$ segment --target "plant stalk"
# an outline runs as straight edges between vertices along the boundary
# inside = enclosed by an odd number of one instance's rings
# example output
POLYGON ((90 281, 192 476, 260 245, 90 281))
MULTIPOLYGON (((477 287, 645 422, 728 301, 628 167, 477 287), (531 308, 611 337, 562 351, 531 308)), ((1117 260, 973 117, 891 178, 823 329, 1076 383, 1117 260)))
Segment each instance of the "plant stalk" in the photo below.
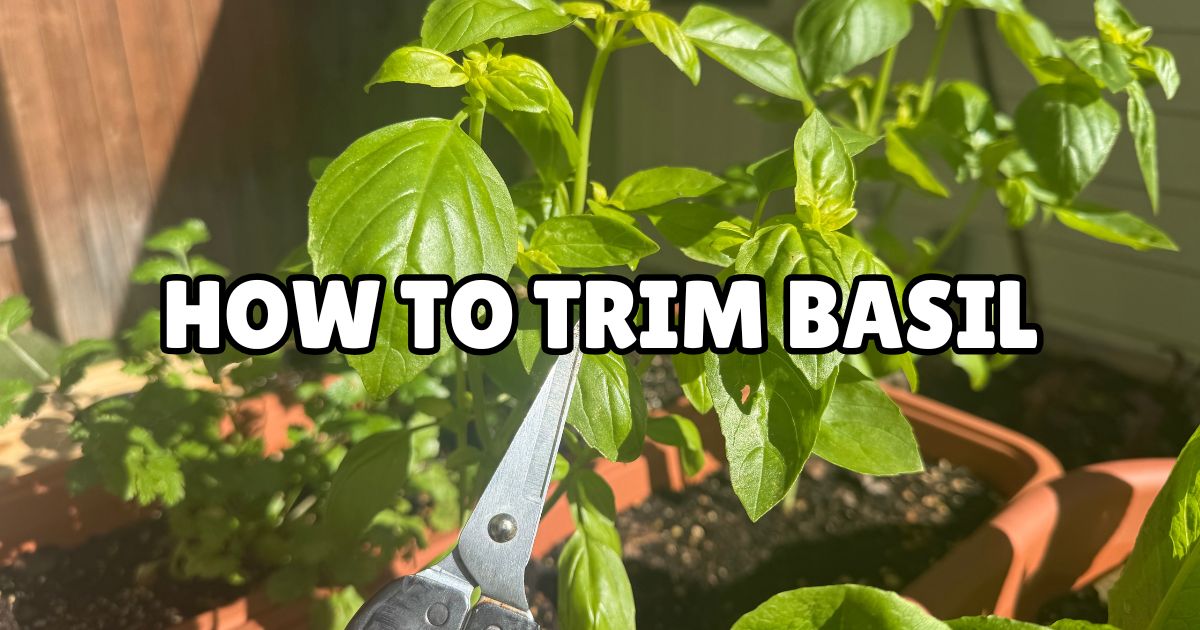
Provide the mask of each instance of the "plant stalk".
POLYGON ((582 214, 586 203, 589 182, 588 178, 592 131, 596 106, 602 81, 612 50, 608 42, 599 47, 590 73, 579 117, 579 152, 574 179, 574 190, 571 201, 571 214, 582 214))
POLYGON ((891 77, 898 49, 898 45, 888 50, 882 61, 873 98, 871 110, 866 132, 870 135, 877 134, 890 87, 891 77))
POLYGON ((477 98, 481 99, 478 108, 472 108, 469 117, 469 135, 477 144, 482 145, 482 140, 484 123, 486 112, 486 101, 481 94, 477 98))
POLYGON ((941 237, 938 241, 933 252, 921 267, 920 272, 924 273, 929 271, 933 268, 946 252, 957 240, 965 229, 981 202, 988 187, 981 182, 977 185, 970 198, 951 226, 941 237))
POLYGON ((957 5, 951 5, 944 16, 941 24, 938 28, 938 36, 929 65, 925 74, 918 109, 918 117, 922 117, 926 113, 932 102, 937 83, 937 79, 941 61, 946 48, 954 19, 958 9, 957 5))
POLYGON ((486 405, 482 365, 478 359, 472 360, 468 358, 467 362, 469 385, 472 395, 472 408, 477 430, 485 452, 490 450, 492 439, 491 432, 486 422, 486 405))
POLYGON ((51 379, 49 372, 35 359, 27 352, 12 338, 8 337, 4 341, 6 347, 26 366, 37 375, 40 380, 47 381, 51 379))
POLYGON ((761 225, 765 209, 769 196, 770 195, 760 195, 753 218, 750 232, 752 235, 756 233, 761 225))

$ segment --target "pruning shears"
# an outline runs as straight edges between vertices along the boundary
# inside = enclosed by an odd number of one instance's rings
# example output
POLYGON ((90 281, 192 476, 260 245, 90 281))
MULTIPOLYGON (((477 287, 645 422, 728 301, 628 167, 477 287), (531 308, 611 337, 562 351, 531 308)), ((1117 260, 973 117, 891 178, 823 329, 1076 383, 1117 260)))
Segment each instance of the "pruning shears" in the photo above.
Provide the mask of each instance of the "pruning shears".
POLYGON ((461 530, 457 546, 442 561, 422 571, 391 582, 361 608, 348 625, 347 630, 539 630, 529 609, 524 587, 524 571, 529 562, 571 399, 578 378, 581 356, 577 338, 574 350, 557 358, 475 508, 461 530), (472 593, 479 586, 480 599, 472 606, 472 593))

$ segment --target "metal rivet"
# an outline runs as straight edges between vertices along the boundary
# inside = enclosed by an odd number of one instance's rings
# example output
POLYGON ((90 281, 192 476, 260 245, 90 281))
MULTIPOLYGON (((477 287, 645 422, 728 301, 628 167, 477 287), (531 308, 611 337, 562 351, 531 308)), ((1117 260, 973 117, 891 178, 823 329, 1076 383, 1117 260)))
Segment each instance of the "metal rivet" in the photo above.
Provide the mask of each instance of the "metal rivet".
POLYGON ((493 517, 488 524, 488 533, 492 540, 498 543, 505 543, 510 541, 516 537, 517 533, 517 524, 514 518, 508 514, 502 513, 493 517))
POLYGON ((501 630, 503 629, 498 626, 494 625, 489 625, 486 630, 501 630))
POLYGON ((426 618, 429 623, 435 626, 441 626, 447 623, 449 619, 449 609, 445 604, 439 603, 433 603, 427 610, 426 618))

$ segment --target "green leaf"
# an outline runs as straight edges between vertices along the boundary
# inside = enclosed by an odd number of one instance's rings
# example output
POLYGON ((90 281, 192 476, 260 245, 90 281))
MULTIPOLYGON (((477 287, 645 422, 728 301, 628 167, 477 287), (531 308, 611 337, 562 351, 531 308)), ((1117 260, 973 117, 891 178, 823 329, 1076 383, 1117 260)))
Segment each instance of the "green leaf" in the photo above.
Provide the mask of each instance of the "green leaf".
POLYGON ((888 163, 894 170, 903 175, 917 188, 943 198, 949 198, 949 192, 905 137, 906 131, 900 127, 891 126, 886 132, 886 146, 885 153, 888 163))
POLYGON ((132 270, 130 277, 131 281, 138 284, 153 285, 159 284, 164 276, 175 274, 192 275, 179 259, 156 256, 147 259, 132 270))
POLYGON ((518 253, 517 261, 517 266, 522 272, 531 277, 538 274, 556 274, 561 273, 561 270, 555 262, 544 252, 537 250, 526 250, 518 253))
POLYGON ((1028 224, 1036 214, 1037 208, 1037 202, 1028 185, 1023 179, 1007 179, 1001 187, 997 189, 997 198, 1007 211, 1008 225, 1013 228, 1020 228, 1028 224))
POLYGON ((111 341, 98 339, 84 339, 64 348, 58 359, 59 391, 68 391, 83 378, 87 368, 96 363, 112 358, 116 356, 116 347, 111 341))
POLYGON ((947 626, 929 615, 917 605, 902 598, 896 594, 860 585, 837 585, 803 588, 775 595, 736 622, 731 630, 838 630, 854 628, 869 628, 873 630, 946 630, 947 626))
POLYGON ((1029 13, 1023 11, 1018 13, 1002 13, 997 15, 997 26, 1009 47, 1039 83, 1048 83, 1056 78, 1040 68, 1039 62, 1044 58, 1061 56, 1057 40, 1047 25, 1029 13))
MULTIPOLYGON (((332 163, 317 185, 309 204, 309 250, 316 275, 342 274, 352 277, 373 272, 388 278, 415 273, 446 273, 456 280, 480 272, 506 278, 516 259, 516 216, 507 187, 481 148, 450 120, 423 119, 385 127, 358 140, 332 163)), ((384 300, 375 350, 368 354, 348 357, 350 364, 359 371, 369 392, 377 398, 386 396, 427 367, 436 357, 412 354, 408 349, 408 308, 391 300, 384 300)))
POLYGON ((32 385, 22 380, 16 379, 0 380, 0 427, 5 426, 21 409, 26 398, 33 393, 32 385))
POLYGON ((560 119, 559 124, 571 125, 573 121, 573 111, 569 102, 559 89, 548 71, 536 61, 519 55, 506 55, 488 62, 487 72, 474 78, 474 85, 485 94, 488 102, 508 111, 520 111, 530 113, 547 113, 560 119))
POLYGON ((880 55, 903 40, 911 29, 911 9, 907 0, 812 0, 805 5, 796 18, 794 32, 796 49, 810 87, 816 87, 828 83, 833 79, 880 55))
POLYGON ((801 219, 820 231, 834 231, 848 224, 858 212, 853 208, 856 182, 853 160, 843 144, 820 111, 814 111, 795 136, 794 155, 796 174, 795 202, 801 219))
POLYGON ((185 256, 194 246, 210 241, 210 235, 205 223, 198 219, 188 219, 178 226, 163 230, 148 238, 144 243, 144 248, 148 250, 174 254, 180 256, 185 256))
POLYGON ((13 332, 28 323, 32 316, 33 312, 28 299, 22 295, 13 295, 0 302, 0 341, 5 341, 11 338, 13 332))
MULTIPOLYGON (((517 141, 529 156, 543 182, 549 184, 557 184, 567 180, 572 175, 579 148, 579 141, 567 117, 555 113, 562 111, 561 107, 553 106, 549 113, 532 113, 506 110, 489 101, 488 113, 495 117, 517 141)), ((551 102, 558 102, 560 91, 551 102)))
POLYGON ((689 10, 682 24, 682 29, 690 40, 703 52, 745 80, 770 93, 794 100, 805 101, 808 97, 799 69, 795 53, 785 41, 769 31, 750 21, 709 5, 696 5, 689 10))
POLYGON ((610 198, 610 203, 629 211, 646 209, 679 199, 701 197, 724 185, 724 180, 706 171, 687 167, 657 167, 632 174, 620 182, 610 198))
POLYGON ((685 474, 689 476, 696 475, 703 467, 705 463, 705 454, 701 436, 699 430, 691 420, 675 414, 667 416, 654 418, 649 421, 647 427, 647 434, 653 441, 678 448, 680 452, 681 460, 685 474))
MULTIPOLYGON (((695 409, 702 414, 706 414, 713 408, 713 401, 705 376, 704 357, 700 355, 686 354, 674 354, 671 358, 675 372, 685 396, 695 409)), ((671 404, 675 401, 665 401, 671 404)))
POLYGON ((635 605, 631 586, 620 553, 607 543, 578 529, 565 544, 558 561, 558 598, 557 607, 560 625, 563 630, 622 629, 635 627, 635 605))
MULTIPOLYGON (((733 268, 736 273, 762 277, 765 284, 767 333, 776 339, 785 340, 784 289, 787 277, 797 274, 819 274, 834 278, 841 286, 848 286, 849 278, 843 278, 841 265, 835 258, 835 253, 822 234, 787 223, 763 227, 741 247, 733 268)), ((810 354, 787 354, 803 375, 807 382, 815 388, 823 386, 833 373, 843 357, 841 353, 834 351, 828 353, 810 354)))
POLYGON ((727 226, 732 225, 749 232, 750 221, 729 211, 702 202, 690 201, 670 203, 647 210, 646 214, 653 224, 671 244, 679 248, 682 253, 692 260, 724 267, 732 263, 734 259, 726 251, 731 233, 727 226))
POLYGON ((732 485, 751 520, 757 521, 784 497, 796 481, 815 443, 820 425, 820 419, 834 388, 834 378, 828 379, 823 387, 814 390, 784 349, 779 339, 768 339, 766 351, 759 354, 705 355, 706 378, 724 435, 732 485))
MULTIPOLYGON (((794 187, 796 183, 796 173, 794 149, 790 147, 747 166, 747 172, 754 179, 758 194, 764 196, 776 191, 794 187)), ((853 158, 878 143, 884 137, 869 135, 849 127, 834 126, 834 132, 842 142, 848 154, 853 158)))
POLYGON ((1020 0, 966 0, 966 4, 974 8, 990 10, 999 14, 1017 14, 1025 11, 1020 0))
POLYGON ((930 107, 928 118, 950 136, 961 141, 974 148, 992 141, 996 132, 995 115, 994 107, 988 94, 979 86, 967 81, 957 80, 944 83, 939 89, 930 107))
POLYGON ((364 603, 364 599, 353 586, 345 586, 327 598, 317 598, 313 600, 311 610, 311 630, 344 630, 349 624, 351 620, 364 603))
POLYGON ((307 170, 314 183, 319 180, 321 176, 329 165, 333 160, 333 158, 321 156, 310 158, 307 162, 307 170))
POLYGON ((561 6, 566 11, 572 15, 583 18, 590 19, 596 19, 605 14, 606 10, 604 6, 597 2, 564 2, 561 6))
POLYGON ((407 46, 396 50, 390 54, 364 88, 368 93, 372 86, 382 83, 397 82, 426 85, 439 88, 460 86, 467 83, 468 78, 462 67, 448 56, 435 50, 416 46, 407 46))
POLYGON ((1110 593, 1109 621, 1118 627, 1154 630, 1195 627, 1200 614, 1195 595, 1200 586, 1200 512, 1200 432, 1197 432, 1182 450, 1170 475, 1147 513, 1132 553, 1119 580, 1110 593))
POLYGON ((666 15, 656 12, 648 12, 635 15, 632 21, 638 29, 655 47, 672 61, 691 81, 695 86, 700 82, 701 68, 696 46, 691 42, 677 23, 666 15))
POLYGON ((410 434, 404 430, 393 430, 373 434, 352 447, 347 453, 333 476, 325 502, 322 523, 327 534, 337 541, 349 542, 357 540, 379 512, 394 507, 400 498, 406 482, 410 452, 410 434))
POLYGON ((1163 89, 1167 99, 1173 99, 1177 92, 1181 81, 1174 56, 1168 49, 1148 45, 1145 49, 1145 63, 1152 72, 1163 89))
POLYGON ((1044 186, 1065 202, 1069 202, 1094 179, 1105 163, 1120 131, 1120 117, 1114 108, 1101 98, 1098 91, 1074 85, 1057 84, 1039 87, 1023 100, 1016 113, 1016 132, 1023 146, 1036 164, 1044 186))
POLYGON ((1068 58, 1086 73, 1112 92, 1118 92, 1124 89, 1136 79, 1129 69, 1125 51, 1118 45, 1092 37, 1085 37, 1061 43, 1061 48, 1068 58))
POLYGON ((551 0, 433 0, 424 17, 421 29, 421 40, 423 45, 445 53, 453 52, 490 39, 506 39, 519 36, 544 34, 558 30, 571 24, 576 19, 551 0))
POLYGON ((946 624, 953 630, 1046 630, 1045 626, 994 616, 975 616, 961 618, 949 621, 946 624))
POLYGON ((1115 626, 1078 620, 1065 619, 1054 622, 1050 627, 1053 630, 1120 630, 1115 626))
POLYGON ((1141 85, 1135 82, 1127 88, 1128 95, 1127 114, 1129 127, 1134 140, 1137 157, 1152 208, 1156 213, 1159 207, 1160 194, 1157 149, 1157 127, 1155 114, 1141 85))
POLYGON ((586 442, 608 459, 616 461, 632 461, 641 454, 646 430, 647 407, 640 382, 627 358, 611 353, 600 355, 584 355, 580 367, 578 383, 574 391, 567 421, 577 429, 586 442))
POLYGON ((605 480, 592 470, 580 467, 567 482, 567 496, 571 509, 572 518, 577 528, 593 541, 611 547, 618 555, 622 551, 620 539, 615 525, 616 517, 615 497, 612 489, 605 480))
POLYGON ((1178 251, 1178 247, 1167 234, 1134 214, 1088 203, 1077 203, 1069 207, 1053 207, 1056 217, 1066 226, 1098 239, 1126 246, 1139 251, 1158 249, 1178 251))
POLYGON ((919 472, 924 468, 912 428, 897 406, 875 381, 848 365, 843 364, 838 370, 836 387, 822 417, 820 430, 813 452, 836 465, 865 474, 876 475, 891 475, 919 472))
POLYGON ((544 252, 560 266, 571 268, 595 268, 622 265, 636 266, 641 259, 658 251, 658 245, 648 238, 635 226, 626 224, 610 218, 591 215, 573 215, 552 218, 541 224, 531 237, 530 248, 544 252))

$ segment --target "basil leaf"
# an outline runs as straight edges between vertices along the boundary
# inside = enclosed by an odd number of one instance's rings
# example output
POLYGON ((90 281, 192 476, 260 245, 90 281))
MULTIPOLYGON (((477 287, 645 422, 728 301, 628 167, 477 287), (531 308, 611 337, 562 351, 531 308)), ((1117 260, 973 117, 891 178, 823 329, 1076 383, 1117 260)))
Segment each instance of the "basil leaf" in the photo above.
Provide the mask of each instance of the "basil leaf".
POLYGON ((1157 152, 1157 128, 1155 114, 1141 85, 1135 82, 1127 88, 1128 97, 1127 110, 1128 124, 1135 143, 1136 153, 1152 208, 1156 213, 1159 207, 1160 194, 1157 152))
POLYGON ((1040 68, 1039 61, 1044 58, 1060 56, 1060 51, 1056 38, 1047 25, 1028 12, 1023 11, 1015 14, 1002 13, 997 15, 997 26, 1009 47, 1037 81, 1044 84, 1054 80, 1054 76, 1040 68))
POLYGON ((324 507, 322 525, 326 533, 336 541, 349 542, 356 540, 379 512, 394 507, 400 498, 406 481, 410 451, 410 434, 404 430, 394 430, 373 434, 350 448, 333 476, 324 507))
POLYGON ((1124 50, 1118 45, 1092 37, 1085 37, 1061 43, 1061 48, 1070 60, 1086 73, 1112 92, 1120 92, 1136 79, 1129 69, 1124 50))
MULTIPOLYGON (((672 363, 677 377, 684 394, 695 409, 702 414, 706 414, 713 408, 713 401, 705 377, 704 357, 700 355, 684 354, 676 354, 671 356, 672 363)), ((675 401, 665 401, 671 404, 675 401)))
POLYGON ((753 22, 708 5, 696 5, 689 10, 682 24, 682 29, 690 40, 703 52, 745 80, 770 93, 793 100, 806 101, 808 96, 801 78, 795 52, 782 39, 753 22))
POLYGON ((399 82, 427 85, 433 87, 453 87, 466 84, 468 80, 466 73, 459 64, 446 55, 432 49, 415 46, 407 46, 399 49, 390 54, 364 88, 368 93, 372 86, 380 83, 399 82))
POLYGON ((655 47, 672 61, 690 80, 695 86, 700 82, 701 69, 698 53, 695 46, 688 38, 678 24, 668 16, 657 12, 649 12, 636 15, 633 19, 633 23, 638 29, 655 47))
MULTIPOLYGON (((558 595, 557 609, 562 630, 591 630, 597 628, 634 628, 636 621, 632 589, 620 553, 610 545, 589 535, 582 529, 577 529, 564 546, 558 561, 558 595)), ((613 536, 619 536, 614 529, 613 536)))
POLYGON ((530 158, 543 182, 557 184, 567 180, 573 172, 579 148, 578 139, 570 124, 560 115, 536 114, 506 110, 489 101, 488 113, 495 117, 518 142, 530 158))
MULTIPOLYGON (((733 267, 736 273, 762 277, 765 284, 767 333, 778 340, 785 340, 784 288, 787 277, 796 274, 819 274, 834 278, 840 285, 847 286, 850 280, 843 277, 840 263, 835 258, 834 251, 820 233, 790 224, 764 226, 741 247, 733 267)), ((822 387, 831 376, 843 357, 841 353, 834 351, 828 353, 808 354, 787 354, 799 369, 807 382, 815 388, 822 387)))
POLYGON ((758 354, 705 355, 706 379, 726 442, 726 449, 732 486, 752 521, 756 521, 781 500, 795 483, 816 441, 822 412, 828 403, 834 387, 834 379, 828 379, 823 387, 812 389, 778 339, 769 339, 765 352, 758 354))
POLYGON ((632 174, 619 183, 610 199, 610 203, 629 211, 645 209, 679 199, 701 197, 724 185, 724 180, 706 171, 687 167, 657 167, 632 174))
POLYGON ((727 253, 729 232, 726 226, 732 224, 748 232, 750 221, 729 211, 702 202, 690 201, 671 203, 649 209, 645 212, 653 224, 671 244, 679 248, 684 255, 693 260, 724 267, 732 263, 734 259, 727 253))
POLYGON ((1051 630, 1120 630, 1115 626, 1078 620, 1064 619, 1055 622, 1050 626, 1051 630))
MULTIPOLYGON (((754 179, 758 194, 764 196, 776 191, 794 187, 796 183, 794 148, 788 148, 760 160, 747 167, 746 171, 754 179)), ((884 136, 872 136, 848 127, 837 126, 832 128, 843 144, 848 154, 853 158, 881 141, 884 136)))
POLYGON ((947 621, 947 625, 953 630, 1046 630, 1045 626, 994 616, 973 616, 947 621))
POLYGON ((703 467, 705 463, 705 455, 699 430, 691 420, 678 415, 670 415, 651 419, 647 426, 647 434, 653 441, 666 445, 673 446, 679 449, 684 473, 688 476, 696 475, 703 467))
POLYGON ((1180 85, 1180 77, 1174 56, 1168 49, 1148 45, 1145 49, 1146 60, 1145 61, 1163 89, 1167 99, 1173 99, 1177 92, 1180 85))
POLYGON ((1007 179, 1001 187, 997 189, 997 198, 1005 208, 1009 226, 1015 229, 1020 228, 1028 224, 1036 214, 1037 208, 1037 202, 1027 183, 1021 179, 1007 179))
POLYGON ((640 381, 636 376, 627 358, 611 353, 600 355, 584 355, 580 367, 578 383, 574 391, 567 421, 577 429, 586 442, 608 459, 615 461, 632 461, 641 454, 646 430, 647 408, 640 381))
POLYGON ((907 181, 918 189, 943 198, 949 198, 949 192, 932 171, 922 158, 906 139, 905 130, 899 127, 891 126, 886 132, 885 156, 889 165, 897 172, 905 176, 907 181))
POLYGON ((1164 486, 1155 499, 1138 534, 1135 546, 1117 583, 1110 593, 1109 622, 1122 628, 1168 628, 1193 626, 1196 619, 1196 600, 1192 595, 1200 585, 1200 531, 1196 519, 1200 509, 1200 432, 1191 438, 1180 454, 1164 486))
POLYGON ((165 229, 146 239, 143 245, 146 250, 173 254, 179 256, 185 256, 194 246, 210 241, 210 234, 205 223, 198 219, 188 219, 178 226, 165 229))
POLYGON ((561 6, 567 12, 578 17, 589 19, 596 19, 605 14, 606 10, 602 4, 595 2, 564 2, 561 6))
POLYGON ((800 218, 820 231, 834 231, 849 223, 858 212, 853 207, 856 184, 853 160, 823 115, 815 110, 796 135, 794 146, 794 155, 796 175, 795 201, 800 218))
POLYGON ((555 31, 570 25, 576 19, 551 0, 433 0, 426 11, 421 28, 421 42, 425 46, 447 54, 490 39, 505 39, 518 36, 543 34, 555 31))
POLYGON ((27 297, 18 294, 6 298, 0 302, 0 341, 5 341, 11 338, 13 332, 23 326, 31 319, 33 312, 27 297))
POLYGON ((612 489, 605 480, 592 470, 580 467, 567 483, 567 497, 571 507, 572 518, 577 528, 595 541, 608 545, 619 555, 622 551, 619 536, 615 526, 616 514, 615 497, 612 489))
POLYGON ((1065 202, 1072 200, 1099 172, 1108 158, 1120 130, 1120 118, 1116 110, 1101 98, 1097 90, 1069 84, 1042 85, 1024 99, 1017 109, 1015 122, 1016 132, 1023 146, 1036 164, 1044 186, 1065 202))
POLYGON ((552 218, 542 223, 532 235, 530 248, 544 252, 561 267, 576 268, 595 268, 622 265, 636 266, 641 259, 658 251, 658 245, 648 238, 635 226, 626 224, 610 218, 592 215, 574 215, 552 218))
MULTIPOLYGON (((316 186, 309 203, 309 250, 316 275, 342 274, 350 277, 373 273, 389 278, 432 270, 446 273, 455 279, 482 272, 506 278, 516 259, 516 215, 507 187, 481 148, 453 122, 437 119, 423 119, 385 127, 359 139, 331 164, 316 186)), ((382 306, 376 347, 371 353, 347 357, 373 397, 385 397, 427 367, 435 357, 412 354, 408 348, 408 308, 387 299, 382 306)))
POLYGON ((736 622, 731 630, 805 630, 855 628, 870 628, 874 630, 947 630, 947 625, 929 615, 919 606, 894 593, 859 585, 837 585, 796 589, 775 595, 736 622))
POLYGON ((796 18, 794 32, 796 49, 810 87, 815 88, 880 55, 903 40, 911 28, 911 9, 907 0, 812 0, 805 5, 796 18))
POLYGON ((960 140, 973 147, 991 142, 996 133, 995 111, 989 96, 982 88, 968 81, 956 80, 944 83, 939 89, 930 107, 928 119, 952 137, 960 140))
POLYGON ((897 406, 875 381, 847 364, 839 366, 835 390, 822 416, 820 431, 814 447, 814 453, 836 465, 865 474, 876 475, 891 475, 919 472, 924 468, 912 428, 897 406))
POLYGON ((999 14, 1016 14, 1024 11, 1024 8, 1019 0, 966 0, 966 4, 973 8, 990 10, 999 14))
POLYGON ((1178 247, 1171 238, 1159 229, 1131 213, 1088 203, 1077 203, 1069 207, 1056 207, 1052 208, 1058 220, 1068 227, 1098 239, 1126 246, 1139 251, 1158 249, 1178 251, 1178 247))
POLYGON ((536 61, 519 55, 506 55, 488 62, 487 72, 474 78, 475 85, 485 94, 489 103, 493 103, 505 110, 533 113, 549 112, 553 115, 562 117, 569 126, 573 120, 573 112, 568 100, 557 87, 548 71, 536 61))

